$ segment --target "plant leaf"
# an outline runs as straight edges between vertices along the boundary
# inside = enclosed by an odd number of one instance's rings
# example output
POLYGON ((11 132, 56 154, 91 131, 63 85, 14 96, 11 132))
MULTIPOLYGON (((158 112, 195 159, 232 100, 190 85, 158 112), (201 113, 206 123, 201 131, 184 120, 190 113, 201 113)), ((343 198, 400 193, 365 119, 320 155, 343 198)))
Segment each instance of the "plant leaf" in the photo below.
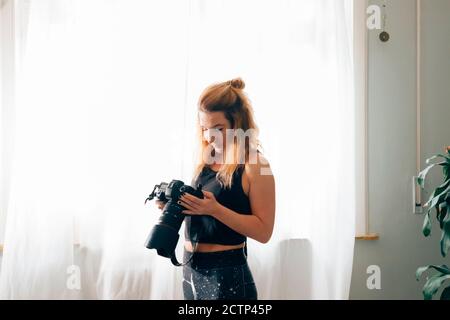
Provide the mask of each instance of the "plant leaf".
POLYGON ((448 205, 446 201, 443 201, 443 202, 439 204, 440 205, 436 207, 437 214, 437 218, 439 222, 441 230, 442 229, 444 228, 444 219, 446 218, 448 211, 448 205))
POLYGON ((443 162, 435 163, 432 164, 427 167, 419 173, 417 178, 416 179, 416 183, 420 185, 423 189, 424 188, 425 182, 426 177, 431 169, 437 165, 440 165, 445 167, 448 163, 449 162, 444 161, 443 162))
POLYGON ((443 274, 449 274, 450 276, 450 270, 447 265, 426 265, 428 266, 419 267, 416 272, 416 279, 419 280, 419 279, 424 272, 430 269, 434 269, 443 274))
POLYGON ((419 281, 419 279, 424 272, 430 269, 435 269, 438 273, 427 279, 427 280, 423 288, 423 294, 425 300, 430 300, 440 287, 445 280, 450 278, 450 269, 445 265, 437 266, 439 265, 429 265, 422 267, 418 268, 416 272, 416 280, 419 281))
POLYGON ((450 300, 450 286, 446 288, 445 288, 442 293, 440 299, 441 300, 450 300))
POLYGON ((445 164, 447 165, 442 165, 443 167, 444 181, 446 181, 450 179, 450 163, 445 164))
POLYGON ((450 275, 448 274, 437 273, 429 278, 428 279, 423 288, 423 293, 425 301, 426 300, 431 300, 433 296, 439 289, 442 285, 445 280, 450 279, 450 275))
POLYGON ((429 206, 431 208, 430 209, 434 207, 439 203, 443 201, 448 192, 450 192, 450 180, 445 182, 443 184, 437 188, 435 190, 428 200, 424 205, 425 207, 429 206))
POLYGON ((428 164, 433 160, 439 158, 443 158, 446 160, 444 161, 450 162, 450 157, 446 155, 442 154, 437 154, 433 156, 427 159, 426 158, 426 163, 428 164))
POLYGON ((428 237, 431 233, 431 226, 430 215, 430 211, 428 210, 425 216, 423 225, 422 230, 423 233, 425 237, 428 237))
POLYGON ((445 218, 443 220, 443 225, 441 239, 440 243, 441 245, 441 253, 444 258, 450 248, 450 215, 447 214, 445 218))
POLYGON ((418 177, 416 179, 417 184, 424 188, 425 182, 426 177, 429 172, 433 167, 437 165, 438 164, 431 164, 419 173, 418 177))

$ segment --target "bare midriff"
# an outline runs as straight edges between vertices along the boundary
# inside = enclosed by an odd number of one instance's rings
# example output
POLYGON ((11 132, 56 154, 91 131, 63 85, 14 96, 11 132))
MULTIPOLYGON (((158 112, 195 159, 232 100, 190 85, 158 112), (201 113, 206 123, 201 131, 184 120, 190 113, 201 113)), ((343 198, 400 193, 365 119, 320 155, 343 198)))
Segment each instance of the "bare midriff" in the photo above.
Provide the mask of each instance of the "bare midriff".
MULTIPOLYGON (((244 247, 245 243, 243 243, 236 245, 224 245, 220 244, 204 243, 198 243, 197 245, 196 252, 210 252, 223 251, 236 249, 244 247)), ((185 241, 184 246, 187 251, 192 252, 193 252, 193 250, 192 243, 189 241, 185 241)))

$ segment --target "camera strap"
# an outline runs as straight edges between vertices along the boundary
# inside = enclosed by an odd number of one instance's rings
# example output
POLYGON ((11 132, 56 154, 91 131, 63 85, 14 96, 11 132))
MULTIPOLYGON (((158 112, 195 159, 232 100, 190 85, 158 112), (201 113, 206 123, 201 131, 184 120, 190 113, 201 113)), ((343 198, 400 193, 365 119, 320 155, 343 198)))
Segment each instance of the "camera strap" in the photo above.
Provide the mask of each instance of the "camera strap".
MULTIPOLYGON (((172 264, 176 266, 184 266, 191 262, 193 258, 197 248, 199 242, 191 240, 193 244, 192 246, 193 250, 193 251, 190 258, 189 257, 188 261, 181 263, 179 263, 175 255, 175 252, 172 253, 171 260, 172 264)), ((200 234, 203 235, 204 230, 200 230, 200 234)), ((202 236, 198 237, 201 238, 201 237, 202 236)))
POLYGON ((191 256, 188 260, 188 261, 182 263, 178 262, 176 256, 174 251, 171 257, 171 261, 173 265, 178 266, 184 266, 188 264, 193 258, 196 251, 197 246, 198 242, 194 242, 193 245, 193 251, 191 256))

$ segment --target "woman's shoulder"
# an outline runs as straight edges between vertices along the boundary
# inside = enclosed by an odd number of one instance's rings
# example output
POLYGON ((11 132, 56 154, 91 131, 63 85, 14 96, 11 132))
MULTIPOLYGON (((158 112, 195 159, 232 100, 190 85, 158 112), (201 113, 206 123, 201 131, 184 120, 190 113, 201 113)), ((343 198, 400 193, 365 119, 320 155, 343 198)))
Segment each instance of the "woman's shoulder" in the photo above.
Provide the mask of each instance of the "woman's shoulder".
POLYGON ((254 178, 258 177, 262 175, 272 175, 271 169, 270 168, 270 164, 268 160, 262 153, 258 152, 256 157, 256 161, 250 161, 247 163, 245 165, 244 171, 250 180, 254 178))

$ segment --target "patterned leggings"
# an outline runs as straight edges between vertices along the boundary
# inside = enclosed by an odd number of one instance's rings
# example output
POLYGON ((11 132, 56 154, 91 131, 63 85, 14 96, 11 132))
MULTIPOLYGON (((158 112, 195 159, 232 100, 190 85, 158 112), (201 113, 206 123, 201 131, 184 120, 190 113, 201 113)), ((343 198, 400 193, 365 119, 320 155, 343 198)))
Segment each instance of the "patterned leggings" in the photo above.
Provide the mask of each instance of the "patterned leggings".
MULTIPOLYGON (((183 292, 185 300, 257 300, 257 291, 253 277, 248 265, 246 257, 243 248, 230 250, 214 252, 196 252, 191 262, 183 267, 183 292)), ((186 261, 191 257, 192 253, 184 249, 184 261, 186 261)))

